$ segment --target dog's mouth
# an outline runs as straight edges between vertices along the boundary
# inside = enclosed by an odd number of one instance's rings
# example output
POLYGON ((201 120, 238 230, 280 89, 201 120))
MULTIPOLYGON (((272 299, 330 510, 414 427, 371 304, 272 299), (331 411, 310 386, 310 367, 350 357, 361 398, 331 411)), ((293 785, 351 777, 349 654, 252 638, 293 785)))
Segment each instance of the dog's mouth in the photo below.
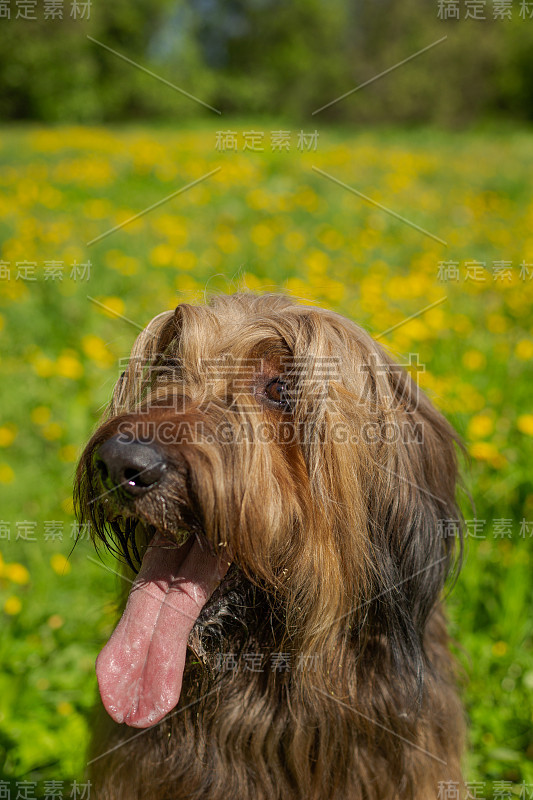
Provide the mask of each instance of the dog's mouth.
POLYGON ((144 528, 149 539, 143 556, 135 542, 135 520, 111 521, 125 539, 126 551, 132 546, 134 556, 142 563, 131 589, 123 615, 109 640, 97 658, 96 669, 101 697, 106 710, 116 722, 143 729, 155 724, 177 705, 181 691, 188 638, 200 614, 228 571, 231 561, 225 548, 218 555, 209 546, 205 537, 184 529, 171 537, 151 525, 144 528))

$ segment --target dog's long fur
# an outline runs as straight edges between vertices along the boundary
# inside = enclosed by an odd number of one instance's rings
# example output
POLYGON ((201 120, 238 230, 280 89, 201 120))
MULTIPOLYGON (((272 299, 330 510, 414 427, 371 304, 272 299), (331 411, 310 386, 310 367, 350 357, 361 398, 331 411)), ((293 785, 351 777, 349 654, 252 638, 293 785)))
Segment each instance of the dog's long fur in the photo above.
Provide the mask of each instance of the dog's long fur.
POLYGON ((456 503, 456 434, 412 380, 364 330, 334 312, 298 304, 281 295, 216 296, 205 306, 182 305, 155 318, 136 340, 129 368, 117 384, 106 419, 87 446, 78 469, 76 496, 80 517, 92 521, 96 538, 122 551, 132 563, 137 548, 141 559, 148 524, 175 536, 184 524, 213 548, 227 547, 234 563, 192 629, 179 708, 153 728, 141 733, 102 717, 93 741, 93 795, 100 800, 401 800, 435 800, 441 781, 460 782, 463 721, 441 603, 444 582, 455 564, 461 533, 443 537, 440 520, 461 519, 456 503), (93 461, 97 448, 125 424, 137 426, 148 422, 173 430, 172 443, 159 442, 170 467, 164 484, 125 506, 111 527, 93 461), (277 375, 286 376, 290 400, 278 408, 263 389, 277 375), (262 672, 247 668, 243 654, 261 654, 262 672), (221 669, 221 655, 235 654, 237 669, 221 669), (231 364, 250 364, 237 377, 231 364), (185 423, 195 432, 193 439, 181 433, 185 423), (278 435, 263 436, 265 421, 278 435))

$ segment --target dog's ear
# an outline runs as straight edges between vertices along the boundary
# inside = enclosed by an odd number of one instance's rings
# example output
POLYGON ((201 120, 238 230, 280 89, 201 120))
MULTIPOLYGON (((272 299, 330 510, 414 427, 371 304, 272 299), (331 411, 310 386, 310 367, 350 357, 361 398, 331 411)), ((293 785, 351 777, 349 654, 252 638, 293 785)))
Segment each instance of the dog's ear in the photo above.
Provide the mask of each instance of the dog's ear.
POLYGON ((344 635, 347 619, 362 648, 369 640, 386 642, 391 669, 411 692, 420 690, 427 659, 423 643, 429 615, 437 605, 461 535, 461 516, 455 501, 457 474, 457 435, 408 374, 361 328, 333 312, 302 307, 295 311, 294 340, 289 342, 299 369, 295 387, 296 404, 293 412, 301 435, 302 452, 309 479, 311 522, 307 525, 316 535, 305 537, 305 546, 313 550, 309 562, 321 565, 322 574, 308 597, 316 597, 307 614, 325 620, 323 628, 330 633, 324 649, 344 635))
POLYGON ((374 488, 369 497, 368 511, 377 579, 374 588, 375 597, 370 604, 372 624, 387 637, 399 675, 412 677, 420 690, 427 659, 424 644, 424 635, 429 617, 439 600, 448 574, 460 558, 462 546, 462 518, 456 500, 458 470, 456 450, 461 445, 456 433, 404 369, 393 363, 388 355, 374 344, 368 364, 373 373, 373 389, 370 393, 370 415, 377 419, 380 435, 373 445, 376 472, 374 488))

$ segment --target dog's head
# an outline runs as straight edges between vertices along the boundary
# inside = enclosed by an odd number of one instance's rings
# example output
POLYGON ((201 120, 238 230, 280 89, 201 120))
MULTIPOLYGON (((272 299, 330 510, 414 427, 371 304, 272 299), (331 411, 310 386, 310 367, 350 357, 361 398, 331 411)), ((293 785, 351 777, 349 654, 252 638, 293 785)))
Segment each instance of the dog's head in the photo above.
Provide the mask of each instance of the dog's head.
POLYGON ((91 520, 96 538, 118 548, 132 568, 142 562, 122 619, 97 663, 102 700, 115 720, 142 727, 159 720, 178 702, 187 650, 198 631, 217 624, 221 635, 235 636, 237 616, 245 627, 258 626, 258 645, 319 656, 322 678, 355 668, 342 660, 347 647, 361 655, 369 639, 385 642, 389 666, 407 686, 419 686, 425 661, 424 630, 452 563, 455 536, 443 536, 442 520, 460 518, 455 502, 456 464, 454 432, 413 381, 364 330, 334 312, 296 304, 282 295, 215 297, 207 306, 182 305, 155 318, 137 338, 127 370, 118 381, 106 419, 85 448, 78 470, 76 494, 80 518, 91 520), (231 606, 232 591, 239 600, 231 606))

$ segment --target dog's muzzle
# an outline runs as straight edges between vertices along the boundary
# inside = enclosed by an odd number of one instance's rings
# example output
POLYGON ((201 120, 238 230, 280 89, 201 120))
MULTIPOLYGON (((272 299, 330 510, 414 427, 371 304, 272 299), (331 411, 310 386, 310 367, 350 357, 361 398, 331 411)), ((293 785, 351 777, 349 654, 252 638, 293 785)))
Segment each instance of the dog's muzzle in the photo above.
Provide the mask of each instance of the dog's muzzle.
MULTIPOLYGON (((204 536, 191 534, 186 525, 173 536, 151 524, 145 528, 150 538, 121 619, 97 660, 96 670, 102 702, 115 722, 138 728, 149 727, 159 721, 178 704, 180 696, 189 637, 202 610, 227 573, 231 562, 227 551, 211 551, 204 536), (176 540, 180 533, 187 534, 181 545, 176 540)), ((134 438, 128 439, 115 434, 96 450, 93 464, 98 471, 103 484, 115 498, 104 497, 112 523, 129 517, 133 509, 143 521, 143 505, 153 510, 159 508, 164 523, 166 501, 163 496, 168 475, 178 476, 180 469, 167 460, 162 450, 157 445, 134 438)))
POLYGON ((161 452, 156 446, 138 441, 124 441, 118 436, 114 436, 98 448, 96 456, 96 465, 100 473, 103 483, 110 488, 120 488, 128 495, 136 497, 144 495, 158 484, 162 478, 167 466, 161 452))

